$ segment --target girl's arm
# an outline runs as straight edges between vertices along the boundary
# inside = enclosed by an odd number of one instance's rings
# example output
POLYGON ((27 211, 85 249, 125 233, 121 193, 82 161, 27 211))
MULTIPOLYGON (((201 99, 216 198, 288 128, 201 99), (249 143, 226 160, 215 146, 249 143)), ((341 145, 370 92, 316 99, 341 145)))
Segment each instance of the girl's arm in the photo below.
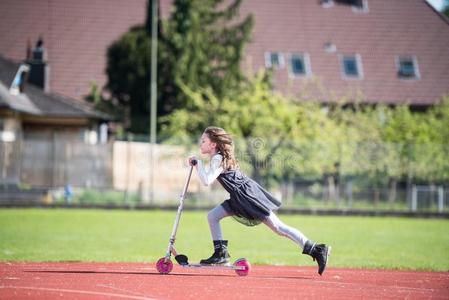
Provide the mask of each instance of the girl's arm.
POLYGON ((221 173, 223 171, 222 162, 222 156, 218 154, 216 154, 211 158, 210 167, 208 170, 205 169, 201 160, 198 160, 198 161, 197 165, 196 165, 199 177, 202 183, 206 186, 210 185, 221 173))

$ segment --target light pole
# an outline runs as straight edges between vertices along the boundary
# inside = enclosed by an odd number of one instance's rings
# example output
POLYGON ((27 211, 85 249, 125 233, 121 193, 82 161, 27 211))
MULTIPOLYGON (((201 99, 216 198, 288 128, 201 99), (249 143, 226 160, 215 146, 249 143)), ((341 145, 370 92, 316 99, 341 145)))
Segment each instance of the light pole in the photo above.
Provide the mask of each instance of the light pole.
POLYGON ((155 165, 154 160, 154 154, 156 143, 157 137, 156 139, 157 130, 156 132, 157 121, 156 123, 157 117, 157 50, 158 30, 157 26, 158 22, 158 0, 151 0, 151 12, 152 16, 151 29, 151 62, 150 85, 150 89, 151 93, 150 100, 150 164, 150 202, 153 202, 154 198, 154 169, 155 165))

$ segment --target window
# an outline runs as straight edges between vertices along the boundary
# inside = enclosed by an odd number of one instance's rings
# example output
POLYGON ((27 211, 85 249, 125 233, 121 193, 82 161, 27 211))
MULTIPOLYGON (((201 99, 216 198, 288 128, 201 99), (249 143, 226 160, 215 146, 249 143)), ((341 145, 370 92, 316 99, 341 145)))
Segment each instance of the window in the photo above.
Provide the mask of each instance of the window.
POLYGON ((324 44, 324 50, 328 53, 334 53, 338 50, 337 49, 336 45, 331 42, 328 42, 324 44))
POLYGON ((410 56, 402 56, 396 58, 396 62, 398 74, 399 78, 410 79, 417 79, 420 77, 416 57, 410 56))
POLYGON ((346 56, 342 56, 341 60, 344 77, 349 78, 361 78, 363 77, 361 59, 359 55, 348 55, 346 56))
POLYGON ((366 0, 354 0, 356 1, 352 1, 352 10, 355 12, 361 12, 365 13, 368 12, 368 1, 366 0))
POLYGON ((320 2, 322 6, 322 7, 327 8, 332 7, 334 4, 333 0, 320 0, 320 2))
POLYGON ((267 68, 273 68, 278 69, 283 68, 285 63, 284 62, 283 56, 281 53, 277 52, 266 52, 265 55, 265 64, 267 68))
POLYGON ((290 71, 291 75, 295 76, 299 76, 310 75, 311 73, 310 63, 310 59, 308 54, 292 54, 290 57, 290 71))
POLYGON ((351 6, 353 11, 356 12, 368 12, 368 0, 320 0, 322 7, 327 8, 334 6, 334 2, 335 4, 351 6))

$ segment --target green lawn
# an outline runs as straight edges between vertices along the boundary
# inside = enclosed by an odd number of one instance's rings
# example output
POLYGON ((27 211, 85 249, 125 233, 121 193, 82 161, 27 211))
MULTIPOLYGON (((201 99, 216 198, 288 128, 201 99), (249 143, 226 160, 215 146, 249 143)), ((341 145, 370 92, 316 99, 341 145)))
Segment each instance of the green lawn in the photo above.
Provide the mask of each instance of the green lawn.
MULTIPOLYGON (((58 209, 2 209, 0 213, 0 261, 109 261, 132 262, 154 262, 165 254, 176 211, 125 211, 58 209)), ((333 248, 329 266, 340 267, 404 269, 449 271, 449 220, 396 218, 326 217, 295 215, 281 215, 280 218, 286 223, 299 229, 309 237, 318 241, 329 243, 333 248)), ((263 225, 250 228, 237 223, 230 217, 222 222, 223 231, 230 244, 230 252, 233 258, 245 257, 255 264, 294 265, 315 265, 311 258, 300 254, 299 248, 290 240, 276 235, 263 225)), ((206 218, 206 212, 185 212, 182 217, 176 244, 178 252, 187 254, 192 262, 210 256, 212 251, 211 240, 206 218)))

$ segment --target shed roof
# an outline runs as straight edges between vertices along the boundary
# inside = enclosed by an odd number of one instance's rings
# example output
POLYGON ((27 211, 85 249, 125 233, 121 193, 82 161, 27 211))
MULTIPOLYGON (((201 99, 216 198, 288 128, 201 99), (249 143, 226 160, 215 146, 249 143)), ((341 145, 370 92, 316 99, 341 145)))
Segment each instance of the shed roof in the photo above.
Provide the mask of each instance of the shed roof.
POLYGON ((50 117, 68 117, 81 118, 104 119, 110 119, 108 115, 97 111, 87 104, 74 99, 53 93, 46 93, 40 88, 27 82, 24 92, 18 95, 14 95, 9 92, 9 88, 20 65, 20 63, 7 59, 0 55, 0 107, 5 107, 18 112, 39 116, 50 117))

